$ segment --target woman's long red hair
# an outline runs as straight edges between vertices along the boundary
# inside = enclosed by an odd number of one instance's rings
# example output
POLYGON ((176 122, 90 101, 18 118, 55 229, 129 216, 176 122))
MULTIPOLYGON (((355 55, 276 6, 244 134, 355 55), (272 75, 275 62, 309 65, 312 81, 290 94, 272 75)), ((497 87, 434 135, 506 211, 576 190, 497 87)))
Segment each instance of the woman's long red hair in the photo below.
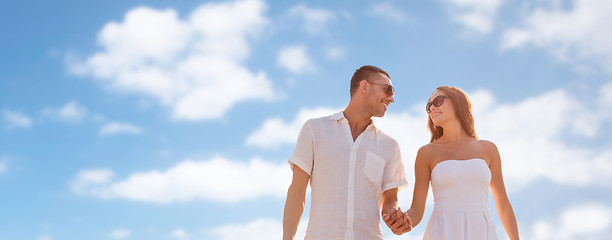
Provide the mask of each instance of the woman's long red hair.
MULTIPOLYGON (((460 89, 455 87, 441 86, 436 89, 437 91, 441 91, 453 105, 457 119, 458 119, 462 128, 468 135, 472 137, 477 138, 474 127, 474 121, 471 110, 471 104, 466 94, 460 89)), ((428 127, 430 131, 431 135, 430 143, 441 137, 443 134, 443 127, 435 126, 432 121, 430 116, 428 116, 428 127)))

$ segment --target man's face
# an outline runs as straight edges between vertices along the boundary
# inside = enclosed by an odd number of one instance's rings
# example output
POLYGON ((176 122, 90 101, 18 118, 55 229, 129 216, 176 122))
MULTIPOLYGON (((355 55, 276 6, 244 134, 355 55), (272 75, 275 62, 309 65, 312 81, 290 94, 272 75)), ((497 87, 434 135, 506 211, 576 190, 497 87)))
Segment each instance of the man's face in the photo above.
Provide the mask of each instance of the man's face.
POLYGON ((391 83, 390 79, 383 74, 379 73, 370 79, 366 81, 369 86, 368 87, 366 106, 366 110, 373 116, 378 117, 383 117, 387 109, 388 105, 394 102, 394 90, 391 83))

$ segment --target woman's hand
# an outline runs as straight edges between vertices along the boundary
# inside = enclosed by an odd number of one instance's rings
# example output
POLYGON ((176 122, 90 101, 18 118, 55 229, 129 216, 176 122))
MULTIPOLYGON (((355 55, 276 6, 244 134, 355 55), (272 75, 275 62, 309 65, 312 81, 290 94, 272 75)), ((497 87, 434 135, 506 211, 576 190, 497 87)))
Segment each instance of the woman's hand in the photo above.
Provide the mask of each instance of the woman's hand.
POLYGON ((399 209, 399 207, 393 211, 383 214, 383 219, 386 224, 391 230, 394 234, 399 235, 401 235, 412 230, 412 222, 410 218, 408 217, 407 213, 402 212, 400 207, 399 209))

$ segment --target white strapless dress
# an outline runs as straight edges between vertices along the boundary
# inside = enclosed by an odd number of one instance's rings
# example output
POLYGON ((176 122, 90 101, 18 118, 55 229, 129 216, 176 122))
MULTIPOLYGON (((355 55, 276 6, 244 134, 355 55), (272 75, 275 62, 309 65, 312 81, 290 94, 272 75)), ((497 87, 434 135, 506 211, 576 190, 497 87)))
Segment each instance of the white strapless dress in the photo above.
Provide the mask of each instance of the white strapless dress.
POLYGON ((446 160, 439 163, 435 166, 431 173, 431 182, 434 199, 434 209, 426 228, 423 240, 498 240, 488 204, 489 185, 491 180, 491 175, 490 170, 486 162, 482 159, 471 159, 469 160, 446 160))

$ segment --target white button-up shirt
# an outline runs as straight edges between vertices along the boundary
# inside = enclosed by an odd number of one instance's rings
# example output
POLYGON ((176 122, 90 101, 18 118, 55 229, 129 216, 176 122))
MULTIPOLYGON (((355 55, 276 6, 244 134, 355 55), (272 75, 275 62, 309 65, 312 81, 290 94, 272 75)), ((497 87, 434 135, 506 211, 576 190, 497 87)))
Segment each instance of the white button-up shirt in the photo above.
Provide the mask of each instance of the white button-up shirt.
POLYGON ((310 216, 305 239, 322 239, 326 240, 335 239, 343 240, 374 239, 383 239, 380 224, 380 213, 382 202, 382 192, 394 188, 404 188, 407 184, 398 143, 393 139, 379 130, 371 123, 353 142, 351 131, 342 111, 330 116, 308 120, 303 126, 298 138, 296 148, 288 163, 299 167, 310 175, 311 195, 311 205, 310 216))

